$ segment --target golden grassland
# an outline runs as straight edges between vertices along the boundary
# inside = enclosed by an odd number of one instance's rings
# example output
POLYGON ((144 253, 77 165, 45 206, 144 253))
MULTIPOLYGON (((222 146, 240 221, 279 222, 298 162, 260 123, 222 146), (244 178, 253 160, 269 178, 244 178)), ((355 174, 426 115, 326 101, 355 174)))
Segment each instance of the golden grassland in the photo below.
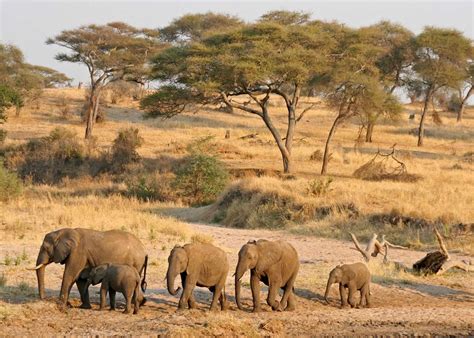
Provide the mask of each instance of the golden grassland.
MULTIPOLYGON (((359 121, 348 121, 338 129, 332 147, 332 156, 329 166, 329 175, 333 180, 327 193, 318 198, 307 193, 309 181, 319 179, 320 161, 309 159, 313 152, 323 150, 324 142, 334 115, 321 103, 307 114, 297 127, 293 155, 295 171, 291 180, 278 174, 281 169, 280 155, 270 135, 260 118, 239 112, 230 115, 209 107, 201 107, 197 113, 187 113, 168 120, 144 120, 136 102, 126 100, 116 105, 106 104, 106 121, 95 126, 94 135, 98 148, 108 150, 119 129, 132 126, 140 129, 145 144, 138 151, 144 158, 153 159, 159 157, 179 158, 185 155, 186 145, 202 137, 212 136, 217 154, 230 170, 250 175, 242 184, 249 188, 289 195, 295 200, 320 205, 339 203, 354 203, 363 214, 392 213, 450 224, 458 222, 472 223, 474 219, 474 166, 462 156, 474 149, 474 109, 468 109, 462 125, 456 124, 454 114, 441 113, 443 123, 440 127, 429 120, 427 124, 428 135, 422 148, 416 147, 416 137, 408 133, 409 129, 417 128, 418 114, 414 120, 407 119, 410 113, 419 113, 421 107, 409 104, 398 122, 381 121, 375 128, 373 144, 356 142, 359 121), (406 164, 408 172, 422 177, 418 182, 366 181, 354 178, 351 173, 373 157, 373 151, 390 149, 396 143, 397 157, 406 164), (247 172, 262 171, 267 177, 255 177, 247 172), (240 138, 253 133, 258 135, 254 138, 240 138), (230 139, 223 138, 227 130, 230 130, 230 139)), ((146 203, 116 195, 106 196, 99 192, 110 187, 112 191, 123 189, 119 183, 112 183, 106 176, 99 179, 66 180, 59 186, 29 186, 23 198, 0 205, 4 230, 15 229, 15 233, 31 233, 26 229, 39 229, 61 226, 85 226, 100 229, 122 227, 148 235, 154 231, 190 237, 185 225, 172 218, 158 215, 150 211, 185 207, 159 203, 146 203)), ((85 129, 77 112, 83 104, 85 91, 76 89, 47 89, 37 107, 26 107, 19 117, 11 116, 4 127, 8 132, 7 145, 24 143, 29 139, 48 135, 53 128, 61 126, 74 131, 81 137, 85 129), (66 101, 73 114, 71 118, 63 118, 59 101, 66 101)), ((328 229, 332 223, 345 221, 344 214, 331 218, 307 223, 296 227, 301 232, 331 235, 326 231, 316 229, 328 229)), ((282 127, 285 122, 285 109, 278 104, 273 104, 271 110, 276 125, 282 127)), ((472 244, 464 239, 461 248, 472 253, 472 244)), ((306 98, 307 102, 315 100, 306 98)))

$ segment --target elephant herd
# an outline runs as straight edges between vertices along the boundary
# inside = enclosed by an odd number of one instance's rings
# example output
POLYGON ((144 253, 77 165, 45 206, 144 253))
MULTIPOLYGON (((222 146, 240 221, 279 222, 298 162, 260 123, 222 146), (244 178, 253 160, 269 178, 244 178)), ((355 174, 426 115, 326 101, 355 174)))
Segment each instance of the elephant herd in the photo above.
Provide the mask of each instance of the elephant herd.
MULTIPOLYGON (((125 313, 138 313, 139 307, 147 301, 143 294, 146 289, 146 274, 148 257, 140 240, 131 234, 120 230, 100 231, 78 228, 65 228, 46 234, 40 249, 35 268, 37 276, 39 295, 42 300, 45 296, 45 267, 52 262, 65 265, 60 294, 60 299, 63 306, 67 306, 71 287, 76 283, 81 299, 81 308, 91 308, 88 289, 89 285, 101 284, 100 295, 100 309, 105 308, 107 292, 109 296, 110 309, 115 309, 115 293, 123 293, 126 303, 125 313)), ((263 240, 251 241, 242 246, 238 254, 238 261, 235 271, 235 300, 239 309, 243 309, 241 301, 241 279, 246 271, 250 270, 250 283, 253 301, 253 312, 261 311, 260 296, 260 281, 268 286, 267 304, 275 311, 290 311, 295 309, 294 285, 299 269, 298 253, 292 245, 284 241, 269 241, 263 240), (284 291, 281 299, 277 300, 280 289, 284 291)), ((174 281, 179 274, 183 288, 177 309, 195 308, 196 304, 193 294, 194 286, 207 287, 213 294, 210 310, 216 310, 220 307, 223 311, 229 307, 225 290, 225 285, 229 269, 229 263, 225 252, 211 244, 201 243, 194 243, 181 246, 175 246, 168 257, 167 288, 170 294, 176 295, 182 287, 175 288, 174 281)), ((342 306, 370 306, 370 274, 367 267, 363 262, 335 267, 330 273, 325 293, 326 302, 331 284, 338 283, 342 306), (356 304, 356 291, 360 291, 360 302, 356 304)))

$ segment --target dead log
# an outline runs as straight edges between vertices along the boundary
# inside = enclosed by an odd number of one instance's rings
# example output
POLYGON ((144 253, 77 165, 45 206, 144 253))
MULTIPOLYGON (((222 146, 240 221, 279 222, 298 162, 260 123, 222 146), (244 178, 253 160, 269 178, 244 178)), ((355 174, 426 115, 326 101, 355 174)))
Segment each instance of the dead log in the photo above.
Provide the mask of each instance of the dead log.
POLYGON ((393 244, 389 242, 389 241, 385 239, 385 235, 382 236, 382 240, 381 242, 377 240, 378 235, 374 233, 372 236, 365 249, 362 248, 356 236, 352 233, 350 233, 352 240, 353 241, 357 251, 359 251, 368 263, 372 257, 376 257, 380 254, 384 255, 384 261, 387 262, 388 260, 388 247, 402 249, 408 249, 402 246, 393 244))

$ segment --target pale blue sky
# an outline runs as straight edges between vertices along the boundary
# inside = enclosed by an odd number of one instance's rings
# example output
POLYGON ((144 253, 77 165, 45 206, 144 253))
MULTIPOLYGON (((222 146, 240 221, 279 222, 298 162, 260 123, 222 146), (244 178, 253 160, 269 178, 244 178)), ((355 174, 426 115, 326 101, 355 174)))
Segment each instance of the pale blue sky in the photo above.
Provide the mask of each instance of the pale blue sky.
POLYGON ((54 60, 54 56, 61 48, 45 45, 44 40, 57 34, 63 30, 93 23, 102 24, 113 21, 123 21, 138 27, 156 28, 165 26, 173 19, 187 13, 194 13, 212 11, 236 15, 247 21, 253 21, 265 12, 277 9, 311 11, 313 19, 336 20, 353 27, 366 26, 382 20, 388 20, 402 24, 416 33, 420 32, 424 26, 431 25, 442 27, 456 28, 474 40, 473 23, 473 1, 428 1, 424 0, 410 1, 360 1, 356 0, 336 1, 270 1, 266 0, 242 1, 183 1, 65 1, 0 0, 0 42, 18 45, 24 53, 28 63, 48 66, 60 70, 76 80, 88 81, 85 67, 66 63, 60 63, 54 60))

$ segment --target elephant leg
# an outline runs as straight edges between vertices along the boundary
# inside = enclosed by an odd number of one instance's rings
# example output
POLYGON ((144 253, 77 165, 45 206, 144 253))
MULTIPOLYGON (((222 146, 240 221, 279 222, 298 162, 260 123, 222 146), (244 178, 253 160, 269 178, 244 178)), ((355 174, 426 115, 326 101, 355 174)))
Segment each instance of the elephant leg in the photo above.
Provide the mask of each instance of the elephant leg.
POLYGON ((105 281, 103 281, 101 285, 100 294, 100 310, 104 310, 106 305, 106 300, 107 292, 109 288, 108 283, 105 281))
POLYGON ((349 290, 348 301, 351 307, 353 308, 356 306, 355 295, 357 291, 357 289, 353 284, 349 284, 348 288, 349 290))
POLYGON ((111 312, 113 310, 115 310, 116 300, 116 291, 111 288, 109 288, 109 292, 110 308, 111 312))
POLYGON ((292 291, 288 297, 288 303, 286 309, 285 307, 285 311, 291 311, 295 310, 296 306, 296 301, 295 296, 293 292, 292 291))
MULTIPOLYGON (((189 298, 188 305, 188 306, 190 309, 194 309, 197 308, 196 301, 195 301, 193 293, 192 292, 189 298)), ((186 284, 186 274, 181 274, 181 278, 183 289, 186 284)))
POLYGON ((260 298, 260 281, 257 275, 253 272, 251 272, 251 281, 250 279, 252 295, 254 308, 253 307, 253 312, 259 312, 261 311, 260 298))
POLYGON ((60 294, 60 299, 64 307, 68 304, 68 300, 71 288, 80 275, 80 274, 83 269, 84 264, 80 264, 83 262, 77 262, 77 258, 76 260, 75 257, 70 257, 68 262, 65 267, 63 277, 60 294), (69 262, 75 262, 73 264, 69 262))
POLYGON ((82 303, 80 307, 80 308, 87 309, 91 309, 91 303, 90 305, 88 286, 89 288, 90 283, 88 283, 87 279, 85 279, 79 278, 76 282, 76 284, 80 294, 82 303))
POLYGON ((362 297, 365 301, 365 307, 370 307, 370 289, 369 284, 367 284, 362 288, 363 292, 363 293, 361 292, 360 300, 362 304, 362 297))
POLYGON ((221 306, 221 310, 223 311, 228 309, 229 307, 229 306, 225 292, 225 286, 226 278, 222 278, 224 279, 221 281, 222 286, 222 290, 220 293, 219 297, 219 301, 221 306))
POLYGON ((281 281, 280 280, 272 279, 269 278, 269 286, 267 298, 267 304, 271 307, 273 311, 280 310, 280 301, 276 300, 281 283, 281 281))
POLYGON ((124 290, 123 294, 125 298, 126 304, 125 308, 123 312, 124 314, 128 314, 131 312, 132 306, 132 301, 134 289, 133 288, 129 288, 124 290))
POLYGON ((286 285, 284 289, 284 293, 280 302, 281 308, 287 311, 291 311, 295 309, 295 305, 293 300, 293 302, 291 308, 288 302, 289 297, 293 294, 294 283, 296 278, 296 272, 289 280, 286 285))
POLYGON ((218 305, 219 297, 222 291, 222 287, 220 287, 216 285, 208 289, 213 293, 213 295, 212 300, 210 308, 211 311, 215 311, 218 309, 218 305))
POLYGON ((178 309, 185 309, 188 304, 193 292, 193 290, 197 282, 196 278, 192 278, 194 277, 190 275, 187 275, 185 283, 185 285, 183 285, 183 291, 178 305, 178 309))
POLYGON ((347 296, 346 289, 343 284, 340 283, 339 285, 339 289, 341 302, 341 308, 346 307, 348 305, 347 300, 347 296))

